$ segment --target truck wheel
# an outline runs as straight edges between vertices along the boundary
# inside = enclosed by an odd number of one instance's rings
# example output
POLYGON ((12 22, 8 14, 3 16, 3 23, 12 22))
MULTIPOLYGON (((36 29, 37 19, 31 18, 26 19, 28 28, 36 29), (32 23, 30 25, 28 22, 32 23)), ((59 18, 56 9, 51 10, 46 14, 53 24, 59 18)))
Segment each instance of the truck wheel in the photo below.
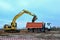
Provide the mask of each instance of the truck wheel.
POLYGON ((50 29, 47 30, 50 31, 50 29))
POLYGON ((39 28, 37 28, 37 33, 40 33, 41 31, 41 29, 39 28))
POLYGON ((28 32, 30 32, 30 29, 28 27, 28 32))
POLYGON ((34 32, 34 28, 32 28, 32 32, 34 32))
POLYGON ((28 28, 28 32, 34 32, 34 28, 28 28))
POLYGON ((45 29, 43 28, 42 27, 41 32, 45 32, 45 29))

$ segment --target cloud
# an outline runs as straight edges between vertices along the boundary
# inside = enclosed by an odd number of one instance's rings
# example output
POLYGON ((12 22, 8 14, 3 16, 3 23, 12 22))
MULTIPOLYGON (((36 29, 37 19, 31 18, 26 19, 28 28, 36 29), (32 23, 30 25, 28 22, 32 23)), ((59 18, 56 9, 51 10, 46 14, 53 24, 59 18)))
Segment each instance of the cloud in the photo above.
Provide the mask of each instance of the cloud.
POLYGON ((9 11, 7 10, 12 10, 13 6, 12 8, 12 5, 7 2, 1 1, 0 2, 0 9, 6 10, 9 11))
POLYGON ((19 0, 17 1, 16 1, 18 6, 21 8, 22 7, 23 8, 24 6, 24 8, 29 6, 29 1, 27 0, 19 0))

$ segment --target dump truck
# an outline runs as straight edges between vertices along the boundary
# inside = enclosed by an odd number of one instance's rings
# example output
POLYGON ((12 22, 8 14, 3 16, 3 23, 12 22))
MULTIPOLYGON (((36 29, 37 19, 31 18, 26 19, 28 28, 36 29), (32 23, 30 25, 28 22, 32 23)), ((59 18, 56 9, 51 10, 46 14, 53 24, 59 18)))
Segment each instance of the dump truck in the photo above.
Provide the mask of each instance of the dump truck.
POLYGON ((30 32, 43 32, 50 31, 51 30, 51 26, 48 26, 46 27, 47 24, 43 22, 27 22, 26 27, 29 33, 30 32))
POLYGON ((28 28, 28 32, 45 32, 45 23, 41 22, 35 22, 31 23, 33 22, 28 22, 26 25, 27 30, 28 28))

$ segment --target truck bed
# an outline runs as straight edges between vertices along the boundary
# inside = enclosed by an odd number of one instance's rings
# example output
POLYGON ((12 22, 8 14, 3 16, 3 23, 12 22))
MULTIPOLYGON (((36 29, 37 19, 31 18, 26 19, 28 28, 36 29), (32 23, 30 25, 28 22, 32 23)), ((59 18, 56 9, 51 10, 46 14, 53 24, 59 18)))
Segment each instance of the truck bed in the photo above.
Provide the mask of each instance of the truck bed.
POLYGON ((26 24, 26 28, 42 28, 43 27, 43 23, 41 22, 35 22, 31 23, 33 22, 29 22, 26 24))

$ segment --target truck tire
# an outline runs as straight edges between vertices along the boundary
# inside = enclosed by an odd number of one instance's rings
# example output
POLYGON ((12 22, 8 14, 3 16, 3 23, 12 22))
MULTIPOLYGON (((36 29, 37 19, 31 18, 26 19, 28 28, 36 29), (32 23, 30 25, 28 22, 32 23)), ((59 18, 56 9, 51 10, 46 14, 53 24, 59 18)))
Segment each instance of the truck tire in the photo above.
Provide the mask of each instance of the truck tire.
POLYGON ((28 28, 28 32, 34 32, 34 28, 28 28))
POLYGON ((47 30, 50 31, 50 29, 47 30))
POLYGON ((41 33, 40 28, 34 28, 34 32, 36 33, 40 33, 40 31, 41 33))
POLYGON ((45 32, 45 29, 44 28, 40 29, 43 31, 41 32, 45 32))
POLYGON ((37 33, 40 33, 41 31, 41 29, 39 28, 37 28, 37 33))

